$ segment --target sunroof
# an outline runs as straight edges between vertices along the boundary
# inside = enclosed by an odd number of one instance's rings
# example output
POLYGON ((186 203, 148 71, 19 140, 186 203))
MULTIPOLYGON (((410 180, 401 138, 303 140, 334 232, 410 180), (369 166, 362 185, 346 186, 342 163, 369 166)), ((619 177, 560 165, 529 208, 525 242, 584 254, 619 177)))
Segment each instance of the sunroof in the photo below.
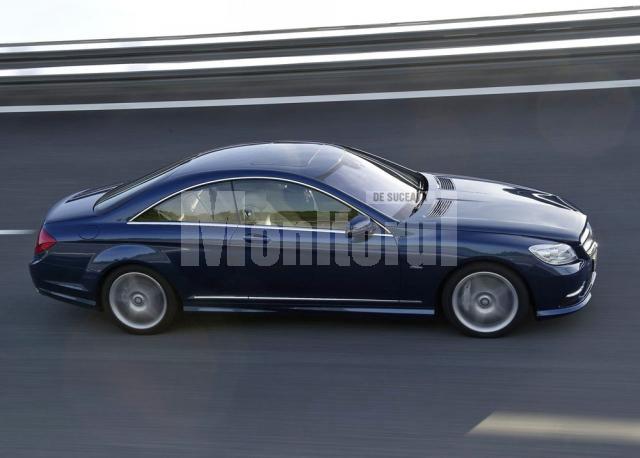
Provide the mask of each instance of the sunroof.
POLYGON ((251 161, 251 164, 255 166, 270 166, 306 168, 317 155, 324 145, 318 144, 307 145, 301 144, 283 144, 278 145, 278 149, 269 148, 269 145, 260 145, 265 147, 265 154, 261 155, 256 151, 256 158, 251 161))

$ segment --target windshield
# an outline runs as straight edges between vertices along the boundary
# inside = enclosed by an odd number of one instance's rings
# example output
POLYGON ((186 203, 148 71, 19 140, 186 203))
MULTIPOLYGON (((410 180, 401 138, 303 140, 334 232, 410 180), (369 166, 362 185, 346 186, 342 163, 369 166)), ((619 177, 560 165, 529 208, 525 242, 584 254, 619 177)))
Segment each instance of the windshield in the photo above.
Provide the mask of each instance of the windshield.
POLYGON ((345 149, 346 153, 321 178, 323 182, 344 192, 369 205, 380 212, 395 219, 402 220, 408 217, 422 198, 423 192, 423 187, 415 172, 394 168, 392 164, 384 162, 357 150, 345 149))

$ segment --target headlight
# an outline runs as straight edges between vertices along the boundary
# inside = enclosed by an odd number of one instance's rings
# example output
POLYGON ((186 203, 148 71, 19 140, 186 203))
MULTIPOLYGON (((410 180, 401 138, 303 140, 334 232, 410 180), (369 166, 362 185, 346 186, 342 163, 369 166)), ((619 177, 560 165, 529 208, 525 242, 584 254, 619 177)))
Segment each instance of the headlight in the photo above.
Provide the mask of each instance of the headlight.
POLYGON ((548 264, 557 265, 567 264, 576 260, 577 257, 572 247, 566 244, 560 243, 556 243, 554 244, 543 244, 531 246, 529 249, 537 258, 548 264))

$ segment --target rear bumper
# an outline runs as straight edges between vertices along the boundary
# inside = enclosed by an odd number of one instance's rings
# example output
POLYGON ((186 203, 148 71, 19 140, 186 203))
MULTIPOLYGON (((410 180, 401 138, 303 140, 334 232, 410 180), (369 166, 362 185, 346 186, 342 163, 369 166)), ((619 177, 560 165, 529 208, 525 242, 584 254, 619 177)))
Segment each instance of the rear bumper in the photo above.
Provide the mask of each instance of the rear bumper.
POLYGON ((41 257, 33 260, 29 265, 30 274, 34 285, 39 293, 52 298, 79 306, 90 308, 97 308, 95 297, 76 277, 80 277, 81 272, 77 272, 73 269, 65 269, 61 266, 53 265, 47 263, 45 257, 41 257))
POLYGON ((95 301, 76 296, 61 293, 48 290, 41 288, 37 288, 37 291, 41 294, 45 296, 75 305, 93 309, 97 308, 95 301))

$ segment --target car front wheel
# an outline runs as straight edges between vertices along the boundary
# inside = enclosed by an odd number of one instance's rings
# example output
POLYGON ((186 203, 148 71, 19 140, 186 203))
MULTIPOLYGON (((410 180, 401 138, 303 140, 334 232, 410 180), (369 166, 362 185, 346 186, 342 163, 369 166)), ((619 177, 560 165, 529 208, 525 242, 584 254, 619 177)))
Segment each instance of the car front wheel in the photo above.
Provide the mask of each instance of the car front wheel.
POLYGON ((445 286, 442 300, 444 313, 449 321, 466 334, 479 337, 496 337, 505 334, 515 327, 523 318, 529 308, 529 299, 526 287, 520 278, 510 270, 500 265, 488 263, 479 263, 462 268, 451 277, 445 286))
POLYGON ((136 334, 151 334, 159 332, 166 328, 173 320, 178 310, 177 301, 172 289, 165 279, 150 269, 140 266, 131 266, 117 269, 108 276, 104 284, 102 302, 106 310, 119 325, 129 332, 136 334))

